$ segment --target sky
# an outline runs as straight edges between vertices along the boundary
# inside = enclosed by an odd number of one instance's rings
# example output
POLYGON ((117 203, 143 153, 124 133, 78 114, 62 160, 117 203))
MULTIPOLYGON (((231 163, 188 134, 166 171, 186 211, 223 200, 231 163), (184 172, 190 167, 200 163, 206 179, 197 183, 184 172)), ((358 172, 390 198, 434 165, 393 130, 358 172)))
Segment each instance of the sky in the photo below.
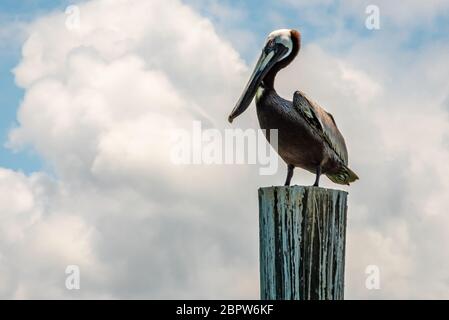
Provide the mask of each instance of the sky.
POLYGON ((23 90, 15 85, 14 76, 11 71, 17 64, 20 58, 21 46, 26 37, 22 32, 23 25, 35 19, 38 15, 43 14, 56 9, 64 10, 69 2, 64 0, 58 1, 39 1, 33 0, 15 1, 5 0, 0 5, 0 40, 1 51, 0 56, 0 69, 1 71, 0 84, 2 94, 0 98, 1 108, 0 126, 1 130, 0 134, 2 141, 2 148, 0 154, 0 165, 6 167, 24 171, 28 173, 43 168, 45 165, 41 160, 38 154, 30 150, 20 153, 10 152, 4 145, 7 139, 8 133, 14 124, 16 119, 16 115, 19 104, 18 103, 23 96, 23 90))
MULTIPOLYGON (((6 1, 0 3, 0 232, 0 298, 258 298, 258 250, 257 187, 283 183, 286 170, 283 164, 274 176, 261 176, 254 165, 197 165, 177 166, 169 162, 171 131, 191 128, 192 121, 200 121, 206 129, 259 128, 255 108, 250 108, 231 125, 225 122, 247 79, 268 33, 278 28, 297 28, 302 34, 301 52, 293 64, 278 75, 276 89, 287 99, 299 88, 332 113, 348 144, 350 165, 362 179, 348 188, 349 198, 346 279, 346 297, 353 299, 449 299, 449 254, 443 245, 449 241, 447 209, 449 205, 449 129, 448 125, 449 97, 449 1, 367 1, 258 1, 172 0, 6 1), (80 266, 81 290, 67 290, 65 285, 67 265, 80 266), (370 30, 365 26, 367 5, 379 7, 380 29, 370 30), (368 266, 376 266, 380 273, 380 287, 371 291, 365 286, 368 266), (66 9, 75 4, 80 20, 74 21, 66 9)), ((313 175, 297 170, 292 183, 313 184, 313 175)), ((323 187, 336 187, 323 178, 323 187)))

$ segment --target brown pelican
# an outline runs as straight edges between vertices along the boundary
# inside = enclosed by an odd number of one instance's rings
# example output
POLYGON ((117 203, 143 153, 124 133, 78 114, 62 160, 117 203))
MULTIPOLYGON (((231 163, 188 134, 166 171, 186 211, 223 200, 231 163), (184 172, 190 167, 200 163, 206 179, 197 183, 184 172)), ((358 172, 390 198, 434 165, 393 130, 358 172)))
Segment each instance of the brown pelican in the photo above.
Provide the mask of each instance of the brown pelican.
POLYGON ((333 182, 339 184, 348 184, 358 179, 357 175, 348 168, 348 154, 344 139, 337 127, 333 116, 307 97, 302 91, 295 91, 292 102, 281 98, 274 89, 274 80, 279 70, 286 67, 292 62, 299 52, 301 37, 299 31, 284 29, 272 32, 268 37, 265 46, 245 89, 228 119, 230 122, 246 110, 255 96, 259 122, 262 129, 278 129, 278 153, 288 166, 288 171, 285 185, 289 186, 292 177, 294 168, 299 167, 316 174, 315 186, 319 185, 320 174, 324 174, 333 182))

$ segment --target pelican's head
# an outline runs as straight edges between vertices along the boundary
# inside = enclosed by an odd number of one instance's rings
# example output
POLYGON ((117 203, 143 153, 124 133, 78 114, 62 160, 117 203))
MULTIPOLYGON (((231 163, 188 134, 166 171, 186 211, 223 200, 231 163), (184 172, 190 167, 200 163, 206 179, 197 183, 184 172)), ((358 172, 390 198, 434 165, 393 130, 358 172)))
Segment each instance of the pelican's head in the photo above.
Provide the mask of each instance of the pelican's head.
POLYGON ((249 81, 235 107, 229 116, 228 121, 232 123, 233 119, 237 117, 247 109, 256 94, 258 88, 270 70, 274 69, 278 70, 288 65, 297 53, 299 49, 300 41, 300 34, 298 31, 290 29, 280 29, 269 34, 259 59, 249 80, 249 81))

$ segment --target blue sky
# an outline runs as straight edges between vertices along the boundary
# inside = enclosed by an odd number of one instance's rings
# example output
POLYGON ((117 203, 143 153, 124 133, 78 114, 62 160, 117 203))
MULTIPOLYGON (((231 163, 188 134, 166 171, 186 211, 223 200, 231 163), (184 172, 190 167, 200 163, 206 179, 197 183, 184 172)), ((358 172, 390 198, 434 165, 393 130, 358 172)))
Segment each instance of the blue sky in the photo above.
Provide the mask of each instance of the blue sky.
MULTIPOLYGON (((13 75, 11 71, 19 62, 21 54, 21 38, 18 34, 16 38, 9 36, 6 39, 0 38, 0 80, 0 139, 1 143, 0 150, 0 166, 22 171, 28 173, 36 171, 43 168, 43 163, 37 154, 31 150, 25 150, 18 152, 14 152, 5 146, 7 139, 9 130, 15 125, 18 107, 23 96, 23 90, 16 86, 13 75)), ((47 0, 23 0, 19 1, 11 0, 5 0, 0 2, 0 28, 22 22, 26 23, 47 12, 58 9, 63 10, 70 1, 64 0, 56 0, 51 1, 47 0)))

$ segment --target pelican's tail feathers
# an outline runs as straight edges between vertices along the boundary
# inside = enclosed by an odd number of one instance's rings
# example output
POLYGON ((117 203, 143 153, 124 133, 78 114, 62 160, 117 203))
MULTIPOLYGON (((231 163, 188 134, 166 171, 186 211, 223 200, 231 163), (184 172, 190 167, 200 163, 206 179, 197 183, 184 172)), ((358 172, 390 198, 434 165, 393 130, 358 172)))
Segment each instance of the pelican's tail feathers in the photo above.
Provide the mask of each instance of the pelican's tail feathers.
POLYGON ((350 168, 345 165, 341 165, 341 166, 337 172, 326 174, 329 179, 333 182, 338 184, 347 185, 359 179, 359 178, 356 173, 353 172, 350 168))

